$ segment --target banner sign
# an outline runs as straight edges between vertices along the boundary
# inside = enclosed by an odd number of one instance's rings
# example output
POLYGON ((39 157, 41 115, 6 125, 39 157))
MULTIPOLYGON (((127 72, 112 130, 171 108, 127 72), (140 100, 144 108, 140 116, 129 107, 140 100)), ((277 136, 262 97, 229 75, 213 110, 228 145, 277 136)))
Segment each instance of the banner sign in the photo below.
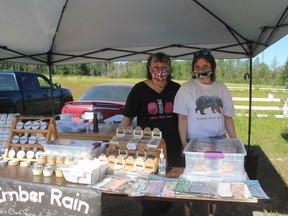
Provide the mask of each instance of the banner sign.
POLYGON ((0 215, 35 216, 52 216, 56 215, 75 216, 101 216, 101 194, 94 189, 86 187, 75 187, 44 184, 17 180, 5 178, 0 178, 0 215))

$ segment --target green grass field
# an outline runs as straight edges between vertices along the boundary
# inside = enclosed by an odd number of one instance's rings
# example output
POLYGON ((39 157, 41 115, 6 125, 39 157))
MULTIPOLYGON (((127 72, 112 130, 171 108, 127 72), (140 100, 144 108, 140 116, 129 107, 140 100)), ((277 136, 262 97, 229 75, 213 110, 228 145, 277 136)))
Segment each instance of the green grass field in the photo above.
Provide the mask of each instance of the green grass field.
MULTIPOLYGON (((262 212, 262 215, 284 215, 288 215, 288 143, 288 118, 284 119, 278 119, 273 117, 271 112, 271 117, 263 118, 252 117, 251 130, 251 149, 259 156, 258 167, 258 173, 257 178, 265 191, 270 198, 270 200, 260 203, 255 210, 262 212)), ((71 89, 76 101, 83 92, 92 86, 101 83, 130 83, 134 84, 140 81, 139 79, 111 79, 100 77, 65 77, 53 76, 53 82, 59 82, 64 87, 71 89)), ((248 143, 248 117, 235 116, 234 120, 238 136, 246 146, 248 143)), ((232 97, 248 97, 249 95, 248 91, 241 91, 236 90, 231 91, 232 97)), ((267 97, 269 90, 261 91, 256 88, 253 91, 253 97, 267 97)), ((274 98, 288 98, 288 93, 285 93, 273 93, 274 98)), ((237 102, 237 105, 248 105, 248 102, 237 102)), ((277 102, 265 106, 281 106, 277 102)), ((238 86, 240 85, 227 84, 227 86, 238 86)), ((181 84, 185 81, 177 81, 181 84)), ((260 104, 262 106, 266 105, 260 104)))

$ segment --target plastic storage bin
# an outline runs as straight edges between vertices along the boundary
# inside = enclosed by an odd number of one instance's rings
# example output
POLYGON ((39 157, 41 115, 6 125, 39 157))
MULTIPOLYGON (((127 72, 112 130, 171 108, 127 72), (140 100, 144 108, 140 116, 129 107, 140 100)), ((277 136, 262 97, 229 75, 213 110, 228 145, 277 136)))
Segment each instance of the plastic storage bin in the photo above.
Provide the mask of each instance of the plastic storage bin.
POLYGON ((99 156, 101 152, 101 147, 102 141, 84 140, 60 139, 58 140, 50 141, 43 145, 45 152, 49 155, 65 155, 69 156, 70 155, 84 159, 92 159, 99 156))
POLYGON ((89 125, 89 123, 88 122, 72 120, 56 120, 55 122, 56 124, 58 133, 86 133, 86 130, 89 125))
POLYGON ((235 138, 233 139, 192 139, 188 144, 184 150, 186 166, 184 171, 184 175, 188 177, 192 177, 197 176, 218 178, 227 179, 246 179, 244 167, 244 159, 246 155, 246 151, 242 142, 240 139, 235 138))

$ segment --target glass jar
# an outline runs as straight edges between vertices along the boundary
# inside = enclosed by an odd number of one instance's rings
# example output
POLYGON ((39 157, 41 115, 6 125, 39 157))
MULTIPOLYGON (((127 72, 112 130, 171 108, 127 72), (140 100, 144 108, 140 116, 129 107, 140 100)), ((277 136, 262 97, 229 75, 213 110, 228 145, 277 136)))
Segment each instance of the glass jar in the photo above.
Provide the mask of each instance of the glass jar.
POLYGON ((38 162, 42 164, 46 164, 47 160, 47 155, 42 153, 43 154, 39 154, 38 158, 38 162))
POLYGON ((43 169, 43 165, 39 163, 34 163, 32 169, 33 176, 34 175, 42 175, 43 169))
POLYGON ((56 156, 54 155, 48 155, 47 159, 47 163, 52 164, 54 164, 55 166, 56 162, 56 156))
POLYGON ((44 165, 43 172, 43 176, 48 177, 52 176, 53 174, 53 167, 49 165, 45 166, 44 165))
POLYGON ((55 169, 55 173, 56 177, 63 177, 63 174, 61 168, 62 165, 57 165, 55 169))
POLYGON ((64 164, 66 165, 71 164, 74 160, 73 156, 66 156, 65 159, 64 164))
POLYGON ((65 159, 64 155, 57 155, 56 158, 56 165, 64 165, 65 161, 65 159))

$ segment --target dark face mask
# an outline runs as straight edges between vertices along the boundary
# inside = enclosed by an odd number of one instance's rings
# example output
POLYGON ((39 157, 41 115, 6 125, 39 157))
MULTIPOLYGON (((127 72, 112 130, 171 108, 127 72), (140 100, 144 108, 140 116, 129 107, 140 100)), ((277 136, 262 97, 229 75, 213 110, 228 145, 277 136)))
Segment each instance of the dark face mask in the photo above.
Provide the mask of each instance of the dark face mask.
POLYGON ((212 72, 210 69, 208 70, 196 72, 193 72, 191 73, 197 77, 201 78, 205 78, 211 76, 212 72))

